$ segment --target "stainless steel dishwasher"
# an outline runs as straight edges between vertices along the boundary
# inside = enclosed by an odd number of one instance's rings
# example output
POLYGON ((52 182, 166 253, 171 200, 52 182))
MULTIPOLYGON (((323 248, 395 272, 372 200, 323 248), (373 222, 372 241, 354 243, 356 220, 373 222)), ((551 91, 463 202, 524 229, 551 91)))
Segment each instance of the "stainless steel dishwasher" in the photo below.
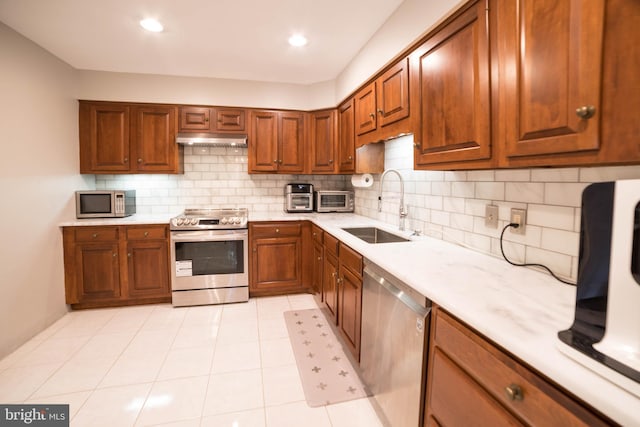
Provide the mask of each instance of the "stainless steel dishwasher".
POLYGON ((360 362, 362 378, 377 403, 377 409, 384 423, 392 427, 417 426, 422 425, 426 372, 427 338, 429 327, 430 301, 374 264, 365 260, 362 304, 361 358, 360 362))

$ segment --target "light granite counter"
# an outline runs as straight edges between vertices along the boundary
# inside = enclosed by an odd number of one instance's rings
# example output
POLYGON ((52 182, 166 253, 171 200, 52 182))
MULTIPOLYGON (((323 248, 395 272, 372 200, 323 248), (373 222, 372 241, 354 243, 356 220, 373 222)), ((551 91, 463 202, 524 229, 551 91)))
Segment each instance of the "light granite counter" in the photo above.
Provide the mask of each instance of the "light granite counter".
MULTIPOLYGON (((399 232, 396 227, 362 216, 351 214, 286 213, 250 213, 249 221, 310 220, 361 254, 367 259, 390 273, 538 371, 620 424, 627 426, 640 426, 640 399, 578 363, 557 350, 561 344, 557 337, 557 332, 568 328, 573 320, 576 288, 559 282, 546 274, 526 268, 512 266, 500 259, 429 237, 409 237, 410 232, 399 232), (375 244, 369 244, 342 230, 342 227, 374 226, 410 238, 410 242, 375 244)), ((135 215, 129 218, 104 220, 79 220, 61 225, 98 225, 168 223, 170 217, 145 217, 135 215)))

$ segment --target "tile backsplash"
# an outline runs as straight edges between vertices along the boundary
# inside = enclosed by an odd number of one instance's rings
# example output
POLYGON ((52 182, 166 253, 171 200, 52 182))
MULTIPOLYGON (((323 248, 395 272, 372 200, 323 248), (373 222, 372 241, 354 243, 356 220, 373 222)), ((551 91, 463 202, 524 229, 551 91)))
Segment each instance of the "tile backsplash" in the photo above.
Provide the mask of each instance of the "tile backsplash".
MULTIPOLYGON (((418 230, 422 233, 441 239, 457 243, 501 258, 499 240, 502 229, 510 221, 510 208, 523 208, 527 210, 525 235, 515 235, 509 230, 505 231, 504 247, 506 255, 515 262, 544 263, 560 276, 575 280, 577 275, 579 244, 581 192, 591 182, 640 178, 640 166, 469 171, 413 171, 413 136, 407 136, 385 143, 385 169, 397 169, 403 176, 408 214, 405 225, 407 230, 418 230), (499 224, 497 228, 486 228, 485 223, 485 207, 489 204, 497 205, 499 209, 499 224)), ((384 181, 382 212, 377 212, 380 175, 375 175, 373 187, 355 189, 356 213, 398 226, 399 182, 395 174, 388 174, 384 181)))
MULTIPOLYGON (((507 230, 504 247, 507 257, 518 262, 541 263, 549 266, 557 275, 575 280, 577 275, 579 242, 581 191, 591 182, 625 179, 640 179, 640 166, 469 171, 413 171, 412 135, 385 142, 385 167, 396 169, 403 175, 405 190, 405 203, 408 207, 406 230, 417 230, 430 236, 464 245, 474 250, 500 257, 499 235, 502 229, 508 222, 511 207, 527 209, 526 235, 516 235, 507 230), (499 228, 486 228, 484 218, 486 204, 498 205, 499 209, 499 228)), ((137 211, 144 214, 177 214, 188 207, 248 207, 251 212, 282 212, 284 204, 283 188, 289 182, 311 182, 316 189, 351 189, 350 176, 247 174, 247 148, 185 147, 185 173, 181 175, 96 175, 96 189, 120 188, 137 190, 137 211)), ((381 213, 377 211, 380 175, 375 175, 373 187, 355 189, 356 213, 398 226, 399 180, 391 173, 385 180, 381 213)))
POLYGON ((136 189, 137 212, 143 214, 179 214, 186 208, 200 208, 247 207, 252 212, 275 212, 282 213, 284 208, 284 186, 292 182, 312 183, 315 189, 333 190, 345 188, 347 177, 340 175, 256 175, 247 173, 247 148, 215 147, 185 147, 184 174, 180 175, 96 175, 96 189, 136 189))

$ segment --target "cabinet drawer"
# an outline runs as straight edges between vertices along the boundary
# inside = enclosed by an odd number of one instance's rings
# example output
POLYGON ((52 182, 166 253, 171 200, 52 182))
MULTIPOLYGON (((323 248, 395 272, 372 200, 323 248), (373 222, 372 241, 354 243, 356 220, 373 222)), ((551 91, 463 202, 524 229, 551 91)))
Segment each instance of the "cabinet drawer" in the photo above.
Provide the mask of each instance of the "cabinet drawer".
POLYGON ((327 233, 324 233, 324 245, 325 249, 331 253, 336 256, 338 256, 339 250, 339 240, 337 239, 333 236, 327 233))
POLYGON ((477 335, 449 316, 438 310, 434 332, 435 346, 442 351, 465 372, 476 381, 492 396, 506 408, 527 424, 534 425, 582 426, 607 425, 604 421, 559 390, 477 335), (519 389, 520 397, 514 399, 509 395, 519 389))
POLYGON ((75 232, 75 240, 78 242, 105 241, 117 241, 119 236, 118 227, 114 226, 102 227, 86 227, 76 227, 75 232))
POLYGON ((263 237, 267 236, 271 237, 288 236, 301 236, 301 224, 298 222, 286 222, 284 223, 266 223, 250 224, 250 230, 253 237, 263 237))
POLYGON ((319 227, 314 224, 313 223, 311 227, 312 233, 312 235, 314 242, 321 244, 323 243, 323 239, 324 231, 319 227))
POLYGON ((141 227, 135 226, 127 226, 126 231, 127 240, 134 240, 165 239, 167 236, 167 230, 166 226, 163 225, 159 226, 145 226, 141 227))
POLYGON ((362 278, 362 257, 360 254, 349 247, 341 243, 339 258, 341 264, 350 270, 360 278, 362 278))

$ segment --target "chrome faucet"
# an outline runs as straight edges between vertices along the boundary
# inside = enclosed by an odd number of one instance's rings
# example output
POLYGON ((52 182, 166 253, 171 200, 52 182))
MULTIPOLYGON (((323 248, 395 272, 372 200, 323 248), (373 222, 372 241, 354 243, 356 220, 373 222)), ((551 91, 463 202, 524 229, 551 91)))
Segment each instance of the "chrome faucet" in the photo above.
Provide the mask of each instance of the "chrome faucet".
POLYGON ((395 173, 398 177, 400 181, 400 195, 399 218, 399 230, 404 232, 405 228, 405 218, 408 214, 408 213, 404 205, 404 184, 403 179, 401 175, 397 170, 393 169, 387 169, 382 173, 380 181, 380 185, 378 199, 378 212, 382 212, 382 196, 383 186, 384 180, 386 175, 391 172, 395 173))

